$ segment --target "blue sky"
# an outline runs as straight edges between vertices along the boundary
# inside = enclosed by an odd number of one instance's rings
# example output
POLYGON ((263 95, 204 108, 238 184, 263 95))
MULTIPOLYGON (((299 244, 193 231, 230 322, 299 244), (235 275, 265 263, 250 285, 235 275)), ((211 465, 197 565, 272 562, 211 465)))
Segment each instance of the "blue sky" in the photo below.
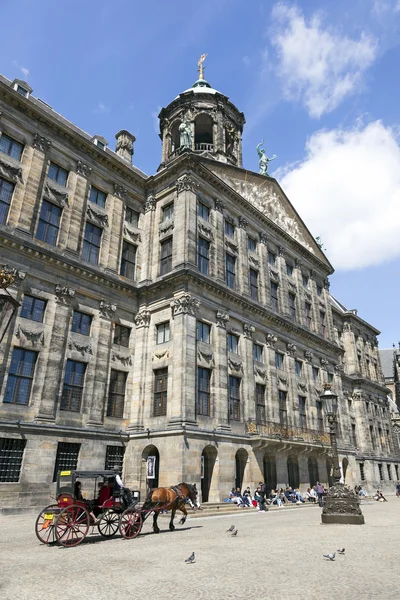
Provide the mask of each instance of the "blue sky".
POLYGON ((398 304, 400 285, 400 74, 400 0, 303 0, 295 3, 269 0, 182 0, 139 2, 130 0, 1 0, 2 30, 0 41, 0 71, 9 78, 23 78, 33 87, 33 94, 90 134, 102 134, 114 148, 114 134, 124 127, 136 135, 134 164, 149 174, 156 172, 161 153, 157 119, 158 111, 197 79, 197 59, 204 52, 208 53, 205 76, 213 86, 228 96, 247 116, 243 142, 245 168, 257 170, 256 144, 264 138, 267 155, 278 154, 271 169, 313 234, 321 236, 329 259, 337 270, 331 279, 331 292, 350 309, 358 308, 360 316, 381 330, 380 347, 389 347, 400 339, 398 304))

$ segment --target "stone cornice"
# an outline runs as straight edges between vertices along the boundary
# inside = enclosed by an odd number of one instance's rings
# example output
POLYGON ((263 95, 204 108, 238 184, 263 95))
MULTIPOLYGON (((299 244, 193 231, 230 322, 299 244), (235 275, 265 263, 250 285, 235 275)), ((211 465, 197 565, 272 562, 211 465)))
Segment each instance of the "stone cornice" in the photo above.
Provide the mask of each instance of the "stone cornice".
POLYGON ((95 437, 106 440, 107 439, 114 439, 127 442, 129 437, 127 433, 120 431, 114 431, 103 428, 72 427, 47 423, 45 425, 38 423, 9 420, 0 420, 0 426, 6 430, 13 432, 22 432, 20 431, 36 433, 42 431, 46 431, 46 435, 51 433, 60 436, 76 437, 77 439, 86 438, 91 438, 95 437))
POLYGON ((389 392, 388 388, 384 385, 367 378, 349 375, 348 375, 343 372, 341 375, 341 379, 350 387, 358 387, 367 390, 368 388, 372 388, 371 393, 380 393, 387 396, 389 392))
POLYGON ((334 304, 331 303, 331 307, 332 311, 336 315, 340 317, 341 321, 354 321, 360 327, 362 327, 371 332, 376 336, 382 332, 377 329, 357 315, 351 311, 342 312, 336 308, 334 304))

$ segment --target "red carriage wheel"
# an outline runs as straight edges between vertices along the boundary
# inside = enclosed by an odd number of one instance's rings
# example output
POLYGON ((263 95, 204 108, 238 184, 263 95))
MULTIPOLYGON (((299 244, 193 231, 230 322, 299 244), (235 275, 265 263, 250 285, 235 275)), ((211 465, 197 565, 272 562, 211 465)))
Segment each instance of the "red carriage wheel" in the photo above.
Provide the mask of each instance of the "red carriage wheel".
POLYGON ((62 545, 67 547, 79 545, 88 534, 90 523, 90 517, 88 511, 84 508, 78 505, 72 504, 61 511, 55 523, 55 534, 57 542, 62 545))
POLYGON ((40 512, 36 520, 35 527, 35 531, 36 535, 41 542, 48 545, 56 541, 55 534, 55 522, 60 511, 57 504, 53 504, 46 507, 40 512))
POLYGON ((120 518, 120 514, 112 510, 108 510, 102 514, 98 523, 98 530, 100 534, 104 537, 108 538, 113 536, 118 532, 120 518))
POLYGON ((131 508, 126 509, 121 516, 119 526, 120 532, 123 537, 127 539, 131 539, 137 536, 140 532, 142 528, 143 524, 143 520, 141 512, 131 508))

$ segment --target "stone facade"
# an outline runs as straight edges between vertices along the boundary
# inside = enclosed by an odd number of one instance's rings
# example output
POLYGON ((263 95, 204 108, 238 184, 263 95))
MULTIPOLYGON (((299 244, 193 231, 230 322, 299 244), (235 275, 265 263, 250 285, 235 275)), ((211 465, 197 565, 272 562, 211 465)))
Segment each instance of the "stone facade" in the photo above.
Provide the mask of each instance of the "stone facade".
POLYGON ((33 96, 22 97, 5 78, 0 78, 0 264, 16 276, 9 291, 21 305, 0 346, 0 506, 43 505, 54 492, 54 473, 58 468, 105 469, 123 464, 125 483, 144 492, 148 484, 171 485, 183 480, 197 482, 204 500, 221 501, 233 485, 254 485, 264 478, 270 487, 329 482, 330 444, 320 399, 323 383, 330 381, 340 400, 340 459, 346 483, 392 489, 391 479, 398 478, 399 453, 393 449, 391 424, 376 339, 379 332, 335 300, 328 291, 332 267, 275 180, 241 169, 241 133, 245 118, 227 98, 206 84, 183 93, 161 112, 162 163, 156 175, 149 177, 131 164, 134 136, 124 130, 117 134, 117 152, 81 131, 33 96), (176 123, 189 111, 193 129, 193 146, 180 151, 176 123))

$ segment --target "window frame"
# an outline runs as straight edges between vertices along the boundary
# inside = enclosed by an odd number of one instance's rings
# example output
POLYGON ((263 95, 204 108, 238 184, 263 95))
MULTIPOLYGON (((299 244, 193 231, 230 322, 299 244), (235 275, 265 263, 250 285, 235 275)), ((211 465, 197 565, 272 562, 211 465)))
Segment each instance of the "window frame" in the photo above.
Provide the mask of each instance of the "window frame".
POLYGON ((153 409, 152 416, 154 417, 167 416, 168 392, 168 368, 161 368, 153 371, 154 375, 154 382, 153 405, 153 409), (158 383, 162 384, 158 390, 157 385, 158 383))
POLYGON ((289 312, 290 318, 294 321, 296 321, 296 294, 293 294, 295 293, 289 291, 288 294, 288 300, 289 312))
POLYGON ((69 171, 65 169, 56 163, 50 161, 48 170, 47 175, 48 179, 53 181, 62 187, 66 187, 69 175, 69 171), (53 175, 53 171, 55 171, 54 176, 53 175), (61 178, 62 182, 59 182, 61 178))
POLYGON ((129 348, 131 332, 133 328, 126 326, 119 323, 115 323, 113 334, 113 344, 118 345, 129 348), (127 335, 127 343, 121 343, 127 335))
POLYGON ((0 438, 0 483, 18 483, 20 480, 22 467, 27 440, 26 439, 12 438, 0 438))
POLYGON ((276 312, 280 311, 279 310, 279 285, 275 281, 271 281, 270 284, 270 290, 271 308, 276 312), (276 295, 272 293, 276 291, 276 295))
POLYGON ((172 271, 173 246, 173 237, 171 236, 160 242, 160 275, 165 275, 172 271), (166 253, 164 254, 165 249, 166 249, 166 253))
POLYGON ((127 372, 114 369, 111 369, 110 374, 106 416, 109 418, 116 418, 123 419, 124 415, 126 389, 127 377, 128 373, 127 372), (117 385, 122 387, 116 389, 117 385), (121 381, 118 381, 120 377, 121 381))
POLYGON ((71 332, 86 336, 90 336, 91 326, 92 326, 93 316, 89 314, 82 311, 74 310, 73 312, 71 326, 71 332))
POLYGON ((257 249, 257 242, 252 236, 248 235, 247 237, 248 241, 248 250, 255 253, 257 249))
POLYGON ((240 340, 239 336, 233 333, 229 332, 227 335, 227 346, 228 352, 235 353, 233 354, 238 354, 239 344, 239 340, 240 340))
POLYGON ((44 198, 42 201, 35 238, 43 242, 55 246, 57 245, 62 215, 62 208, 44 198), (56 216, 57 224, 52 222, 53 216, 56 216))
POLYGON ((197 320, 196 325, 196 341, 199 342, 210 344, 211 342, 211 325, 203 321, 199 320, 197 320))
POLYGON ((101 208, 105 208, 106 204, 107 197, 107 193, 101 190, 95 186, 91 185, 89 193, 89 202, 98 206, 101 208), (91 192, 95 192, 97 198, 93 199, 91 192), (99 203, 98 199, 102 197, 103 195, 103 197, 99 203))
POLYGON ((276 265, 277 255, 276 253, 270 250, 268 250, 268 264, 272 266, 274 266, 276 265))
POLYGON ((303 366, 303 362, 297 359, 295 359, 295 370, 296 376, 301 377, 302 377, 303 366))
POLYGON ((312 306, 310 302, 305 301, 305 318, 306 326, 311 332, 312 326, 312 306))
POLYGON ((231 289, 236 289, 236 257, 226 251, 225 256, 225 277, 226 285, 231 289), (227 268, 229 267, 233 267, 233 269, 227 268))
POLYGON ((123 240, 121 255, 120 271, 120 275, 132 281, 136 280, 135 279, 136 273, 136 268, 137 246, 125 240, 123 240))
POLYGON ((224 232, 225 236, 232 238, 234 238, 235 232, 235 226, 230 220, 226 219, 225 218, 224 225, 224 232))
POLYGON ((171 342, 170 341, 170 321, 166 321, 156 325, 156 344, 158 345, 171 342), (161 334, 162 339, 160 342, 160 332, 161 334))
POLYGON ((24 149, 25 145, 3 132, 0 136, 0 152, 20 162, 24 149), (8 142, 8 147, 7 149, 3 143, 8 142), (14 149, 18 150, 18 152, 14 152, 14 149))
POLYGON ((126 205, 125 206, 125 210, 124 221, 128 223, 134 227, 138 228, 139 223, 139 219, 140 213, 131 207, 126 205))
POLYGON ((83 260, 89 263, 94 265, 98 265, 100 257, 103 229, 95 225, 88 221, 86 221, 81 255, 83 260), (95 235, 99 231, 98 243, 93 241, 95 235))
POLYGON ((300 395, 298 395, 299 418, 299 422, 301 429, 306 429, 307 427, 307 419, 306 404, 306 400, 307 400, 306 396, 300 395))
POLYGON ((12 352, 10 366, 8 370, 8 375, 3 400, 3 404, 17 404, 25 406, 29 406, 36 365, 38 357, 38 352, 27 348, 14 347, 12 352), (31 356, 31 362, 27 362, 27 364, 30 368, 29 373, 25 370, 25 356, 31 356), (16 360, 16 368, 14 373, 13 369, 13 361, 16 360), (12 396, 10 400, 7 400, 7 394, 12 396), (23 359, 21 360, 18 356, 18 352, 23 359), (25 401, 18 401, 21 397, 25 401), (20 395, 20 391, 22 388, 22 395, 20 395))
POLYGON ((283 427, 287 427, 288 423, 287 414, 287 392, 283 390, 279 389, 278 391, 279 413, 279 422, 282 428, 283 427))
POLYGON ((210 251, 210 241, 206 239, 199 235, 198 240, 198 268, 199 272, 207 276, 209 275, 210 251))
POLYGON ((15 184, 0 176, 0 224, 6 224, 15 188, 15 184))
POLYGON ((293 272, 294 268, 292 264, 290 263, 286 263, 286 272, 287 276, 291 277, 293 276, 293 272))
POLYGON ((66 362, 63 385, 62 389, 60 407, 60 411, 73 412, 79 412, 81 411, 87 366, 86 362, 78 361, 68 358, 66 362), (82 372, 78 373, 76 367, 82 367, 82 372), (80 377, 80 381, 78 384, 74 379, 80 377), (69 371, 68 369, 70 364, 73 368, 69 371), (68 376, 70 376, 70 381, 66 381, 68 376))
POLYGON ((196 415, 207 416, 211 416, 211 383, 212 371, 213 370, 198 366, 197 371, 197 379, 196 410, 196 415), (207 378, 202 376, 207 373, 207 378), (203 382, 207 382, 204 388, 203 382))
POLYGON ((81 445, 80 443, 58 442, 57 447, 54 470, 53 475, 53 482, 57 481, 57 476, 59 471, 68 470, 76 470, 78 463, 81 445), (65 451, 69 449, 70 450, 69 454, 65 451), (64 456, 62 451, 62 450, 64 450, 64 456))
POLYGON ((47 300, 40 298, 27 294, 25 294, 23 299, 20 313, 20 317, 31 320, 41 323, 43 322, 46 309, 47 305, 47 300), (36 305, 42 305, 42 307, 38 309, 40 313, 39 318, 35 318, 35 311, 37 311, 36 305), (26 306, 30 300, 32 301, 30 307, 26 306))
POLYGON ((207 222, 209 222, 210 218, 210 214, 211 210, 209 206, 200 200, 198 200, 197 205, 197 215, 202 219, 207 222), (205 212, 206 216, 203 216, 205 212))
POLYGON ((256 424, 260 425, 264 425, 266 422, 266 406, 265 401, 266 387, 264 384, 256 383, 255 389, 256 405, 256 424))
POLYGON ((107 445, 106 448, 105 466, 105 470, 118 470, 120 475, 122 476, 125 453, 125 446, 107 445))
POLYGON ((259 272, 256 270, 250 267, 249 272, 249 281, 250 295, 253 300, 258 301, 258 297, 259 293, 258 292, 259 288, 258 283, 259 272))
POLYGON ((285 356, 282 352, 276 351, 275 352, 275 367, 280 370, 284 370, 285 366, 285 356))
POLYGON ((264 346, 255 342, 253 342, 253 360, 259 362, 263 362, 263 360, 264 346))
POLYGON ((162 218, 161 222, 164 222, 169 220, 173 220, 174 216, 174 202, 171 202, 161 207, 162 214, 162 218))
POLYGON ((235 421, 240 422, 241 418, 240 402, 241 400, 240 394, 241 382, 241 378, 229 375, 228 384, 228 404, 229 408, 228 413, 229 417, 229 421, 235 421))

